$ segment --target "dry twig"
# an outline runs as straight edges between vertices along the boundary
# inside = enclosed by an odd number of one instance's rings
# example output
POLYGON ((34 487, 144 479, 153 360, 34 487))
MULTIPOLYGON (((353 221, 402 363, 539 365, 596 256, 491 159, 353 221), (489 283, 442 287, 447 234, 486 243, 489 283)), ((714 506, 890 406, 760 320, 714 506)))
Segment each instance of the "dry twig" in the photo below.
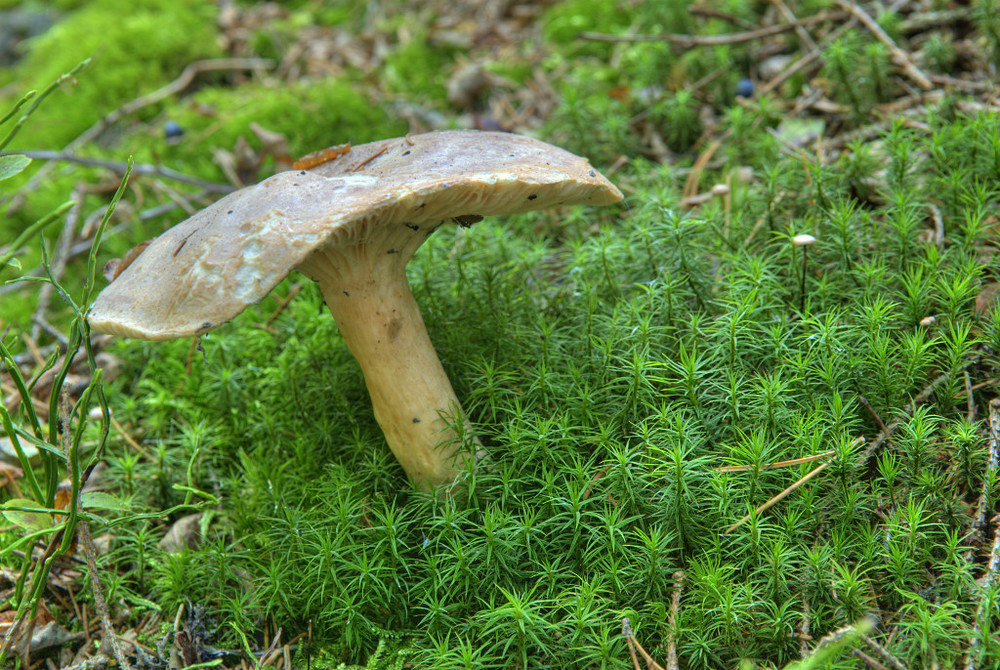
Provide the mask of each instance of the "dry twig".
MULTIPOLYGON (((251 58, 224 58, 197 61, 188 65, 178 78, 158 89, 133 100, 108 114, 64 147, 63 153, 68 153, 100 136, 106 129, 123 118, 141 109, 157 103, 166 98, 181 92, 191 85, 197 75, 203 72, 234 70, 263 70, 273 66, 273 62, 267 59, 251 58)), ((44 182, 52 168, 51 162, 39 169, 18 193, 19 198, 15 198, 14 208, 19 206, 20 199, 27 193, 36 189, 44 182)))
POLYGON ((819 47, 802 25, 796 23, 798 19, 782 0, 771 0, 772 4, 776 7, 786 21, 795 26, 795 31, 800 40, 809 48, 809 51, 817 51, 819 47))
POLYGON ((642 657, 647 665, 647 670, 665 670, 662 666, 658 664, 636 639, 630 625, 628 617, 622 619, 622 634, 625 636, 633 662, 634 670, 642 670, 639 664, 637 655, 642 657))
MULTIPOLYGON (((74 203, 67 213, 64 222, 63 229, 58 240, 56 252, 50 265, 51 276, 57 280, 61 279, 70 255, 70 251, 77 225, 79 221, 86 190, 84 183, 79 183, 74 187, 72 199, 74 203)), ((35 316, 43 319, 48 308, 55 287, 50 283, 44 283, 39 290, 35 312, 35 316)), ((38 340, 43 325, 36 320, 31 331, 31 339, 38 340)))
POLYGON ((866 665, 874 670, 888 670, 888 668, 858 649, 854 649, 851 654, 860 659, 866 665))
POLYGON ((802 26, 834 20, 843 16, 840 12, 821 12, 816 15, 799 19, 793 22, 771 26, 750 31, 717 35, 697 36, 665 33, 659 34, 616 35, 604 33, 588 32, 581 33, 580 37, 587 40, 620 43, 625 42, 666 42, 678 48, 691 48, 701 46, 715 46, 744 43, 792 31, 802 26))
POLYGON ((878 413, 874 409, 866 398, 862 395, 858 395, 857 398, 860 404, 867 410, 869 414, 875 421, 879 427, 880 431, 880 437, 889 442, 890 446, 896 448, 891 437, 891 431, 885 424, 878 413))
POLYGON ((819 60, 822 54, 822 47, 833 42, 852 29, 857 25, 857 21, 854 17, 827 36, 820 47, 809 52, 804 56, 789 66, 777 76, 761 85, 758 91, 759 95, 765 95, 779 86, 799 72, 819 60))
MULTIPOLYGON (((759 469, 762 471, 767 469, 792 466, 825 458, 834 455, 835 451, 829 450, 818 454, 789 460, 765 464, 759 469)), ((752 466, 740 465, 735 465, 731 466, 722 466, 714 469, 717 472, 742 472, 754 470, 752 466)))
POLYGON ((724 531, 725 535, 737 529, 749 520, 754 515, 759 515, 786 497, 818 474, 833 462, 829 461, 815 468, 780 493, 761 505, 754 512, 749 513, 724 531))
MULTIPOLYGON (((937 387, 946 381, 951 373, 946 371, 933 380, 908 404, 902 410, 902 415, 910 415, 917 407, 928 399, 937 387)), ((890 423, 868 447, 862 459, 862 465, 866 464, 880 450, 882 445, 904 420, 902 416, 890 423)), ((981 353, 965 361, 962 367, 963 370, 978 363, 982 357, 981 353)))
MULTIPOLYGON (((226 194, 232 192, 236 188, 230 184, 211 182, 193 177, 172 169, 158 165, 144 164, 135 164, 132 169, 132 174, 151 175, 200 187, 211 193, 226 194)), ((63 161, 90 167, 104 168, 119 174, 124 174, 127 168, 126 162, 100 159, 86 158, 80 157, 68 152, 40 151, 21 152, 29 158, 53 161, 63 161)))
POLYGON ((886 662, 895 670, 908 670, 906 666, 887 649, 878 643, 866 634, 860 635, 863 642, 872 650, 886 662))
POLYGON ((667 670, 678 670, 677 645, 675 632, 677 615, 679 610, 681 596, 686 580, 686 576, 683 571, 679 570, 674 573, 674 588, 668 620, 667 659, 667 670))
POLYGON ((979 644, 979 638, 982 634, 980 623, 984 616, 989 617, 990 613, 984 612, 985 599, 981 596, 1000 578, 1000 514, 993 518, 996 529, 985 574, 977 582, 980 588, 977 594, 977 604, 972 634, 965 656, 964 670, 976 670, 975 652, 979 644))
POLYGON ((983 476, 981 491, 976 510, 970 525, 970 541, 977 541, 982 538, 982 530, 986 522, 986 515, 989 504, 989 486, 992 473, 995 473, 1000 465, 1000 398, 994 398, 989 404, 989 456, 983 476))
POLYGON ((809 653, 808 641, 812 639, 810 632, 810 623, 809 619, 810 613, 810 608, 808 596, 804 587, 800 594, 802 605, 802 618, 798 633, 800 658, 806 658, 809 653))
POLYGON ((933 88, 933 84, 913 63, 909 55, 905 52, 891 39, 871 16, 855 2, 848 0, 834 0, 838 5, 856 18, 881 42, 889 48, 893 59, 902 69, 906 76, 916 83, 921 89, 926 90, 933 88))

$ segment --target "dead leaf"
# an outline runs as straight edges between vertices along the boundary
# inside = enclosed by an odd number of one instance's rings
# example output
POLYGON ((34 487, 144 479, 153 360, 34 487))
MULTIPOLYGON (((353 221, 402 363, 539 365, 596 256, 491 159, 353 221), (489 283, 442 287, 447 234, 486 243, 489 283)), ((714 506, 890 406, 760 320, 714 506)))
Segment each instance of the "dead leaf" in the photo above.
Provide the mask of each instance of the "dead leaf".
POLYGON ((170 528, 159 543, 159 547, 168 553, 177 553, 186 548, 193 549, 200 545, 201 535, 200 523, 202 516, 201 512, 182 517, 172 524, 170 528))
POLYGON ((975 301, 975 309, 980 315, 985 316, 990 314, 1000 301, 1000 283, 996 282, 992 282, 984 284, 975 301))

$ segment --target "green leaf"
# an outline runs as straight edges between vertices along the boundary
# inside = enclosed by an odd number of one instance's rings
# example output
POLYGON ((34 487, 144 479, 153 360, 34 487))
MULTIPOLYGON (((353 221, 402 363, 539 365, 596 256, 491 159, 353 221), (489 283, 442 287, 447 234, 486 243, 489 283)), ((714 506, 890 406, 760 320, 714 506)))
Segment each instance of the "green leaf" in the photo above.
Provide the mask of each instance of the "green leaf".
POLYGON ((51 517, 47 514, 30 510, 38 509, 38 505, 34 500, 23 498, 14 498, 7 501, 0 509, 0 514, 10 523, 28 530, 40 530, 51 526, 51 517))
POLYGON ((124 512, 128 511, 128 505, 118 497, 101 491, 89 491, 82 493, 81 498, 82 506, 87 509, 91 510, 100 509, 124 512))
POLYGON ((0 156, 0 180, 8 179, 18 174, 26 168, 33 160, 21 154, 11 154, 0 156))

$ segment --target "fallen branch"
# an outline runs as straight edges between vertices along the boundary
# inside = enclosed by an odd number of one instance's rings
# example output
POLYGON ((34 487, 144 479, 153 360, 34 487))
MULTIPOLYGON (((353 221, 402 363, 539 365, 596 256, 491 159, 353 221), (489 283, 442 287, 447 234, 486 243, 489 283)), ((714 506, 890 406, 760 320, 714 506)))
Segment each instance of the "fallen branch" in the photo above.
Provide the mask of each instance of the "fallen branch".
POLYGON ((894 448, 896 447, 891 437, 891 433, 889 429, 867 399, 863 395, 858 395, 857 398, 860 404, 867 410, 869 414, 876 422, 880 430, 880 437, 886 441, 894 448))
MULTIPOLYGON (((134 216, 134 220, 147 221, 165 215, 175 209, 182 208, 182 205, 174 201, 170 201, 143 211, 134 216)), ((92 237, 86 237, 70 246, 69 257, 71 259, 89 252, 92 245, 92 237)), ((0 286, 0 296, 22 290, 23 284, 16 282, 11 282, 0 286)), ((108 229, 105 234, 106 239, 111 238, 135 222, 131 220, 127 222, 118 224, 108 229)), ((39 266, 23 274, 22 278, 42 276, 43 269, 39 266)), ((202 199, 208 193, 205 189, 193 195, 190 199, 202 199)), ((63 343, 65 346, 65 338, 63 337, 63 343)), ((15 357, 19 362, 21 358, 15 357)), ((85 230, 89 227, 84 225, 85 230)), ((102 213, 103 209, 97 212, 102 213)))
MULTIPOLYGON (((796 34, 809 51, 817 51, 819 47, 802 25, 795 25, 795 30, 796 34)), ((782 15, 785 20, 792 24, 796 24, 798 19, 782 0, 771 0, 772 3, 782 15)))
MULTIPOLYGON (((145 164, 135 164, 132 170, 133 174, 152 175, 200 187, 211 193, 227 194, 235 190, 234 185, 212 182, 193 177, 172 169, 157 165, 145 164)), ((88 167, 96 167, 110 170, 120 175, 124 174, 127 168, 127 162, 80 157, 67 152, 43 151, 27 151, 21 153, 30 158, 42 160, 70 162, 88 167)))
POLYGON ((690 48, 700 46, 715 46, 744 43, 792 31, 802 26, 831 21, 844 16, 839 12, 821 12, 813 16, 802 18, 790 23, 780 24, 746 32, 717 35, 699 36, 665 33, 659 34, 619 35, 591 32, 583 32, 578 36, 582 39, 615 43, 644 42, 665 42, 680 48, 690 48))
POLYGON ((810 51, 804 56, 789 66, 783 71, 772 79, 762 84, 758 90, 758 94, 762 96, 775 89, 800 71, 818 61, 823 53, 823 48, 838 39, 856 26, 858 19, 852 18, 825 38, 819 48, 810 51))
POLYGON ((863 662, 867 666, 873 670, 888 670, 888 668, 880 663, 870 656, 858 649, 852 650, 852 654, 863 662))
POLYGON ((67 149, 77 147, 96 138, 109 127, 123 118, 139 110, 159 102, 186 89, 194 80, 197 75, 206 72, 217 71, 264 70, 273 66, 273 61, 269 59, 253 58, 224 58, 196 61, 186 66, 179 77, 160 88, 133 100, 108 114, 71 142, 67 149))

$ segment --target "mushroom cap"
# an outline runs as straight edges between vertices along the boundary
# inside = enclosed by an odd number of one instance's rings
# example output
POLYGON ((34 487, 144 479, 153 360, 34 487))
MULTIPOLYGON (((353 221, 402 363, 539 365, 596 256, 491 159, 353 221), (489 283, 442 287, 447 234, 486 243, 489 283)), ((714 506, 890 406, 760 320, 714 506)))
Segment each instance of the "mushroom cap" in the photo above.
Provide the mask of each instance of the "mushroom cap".
MULTIPOLYGON (((265 297, 284 277, 314 251, 328 245, 363 245, 369 238, 411 234, 420 228, 422 239, 440 223, 457 218, 520 213, 554 206, 582 204, 603 205, 621 201, 622 193, 583 158, 535 139, 506 133, 469 131, 441 131, 367 143, 307 170, 281 172, 257 184, 233 192, 153 240, 95 300, 87 320, 96 331, 157 341, 204 334, 265 297)), ((403 243, 414 250, 419 244, 403 243)))

